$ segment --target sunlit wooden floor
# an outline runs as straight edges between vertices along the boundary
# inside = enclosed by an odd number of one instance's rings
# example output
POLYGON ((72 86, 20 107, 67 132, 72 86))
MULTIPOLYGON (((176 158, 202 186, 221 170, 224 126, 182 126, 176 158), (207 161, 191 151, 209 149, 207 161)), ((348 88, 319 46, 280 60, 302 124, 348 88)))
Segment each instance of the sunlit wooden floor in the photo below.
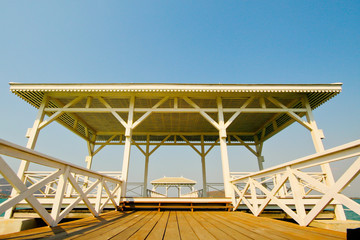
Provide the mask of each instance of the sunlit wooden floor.
POLYGON ((52 228, 48 227, 42 227, 24 231, 18 233, 5 235, 0 236, 0 239, 39 239, 43 238, 48 239, 112 239, 346 239, 346 234, 329 230, 320 229, 309 227, 301 227, 296 224, 267 218, 257 217, 244 213, 237 212, 205 211, 192 212, 188 211, 165 211, 161 212, 153 211, 144 211, 118 212, 114 211, 103 214, 96 218, 92 217, 65 223, 61 223, 56 227, 52 228))

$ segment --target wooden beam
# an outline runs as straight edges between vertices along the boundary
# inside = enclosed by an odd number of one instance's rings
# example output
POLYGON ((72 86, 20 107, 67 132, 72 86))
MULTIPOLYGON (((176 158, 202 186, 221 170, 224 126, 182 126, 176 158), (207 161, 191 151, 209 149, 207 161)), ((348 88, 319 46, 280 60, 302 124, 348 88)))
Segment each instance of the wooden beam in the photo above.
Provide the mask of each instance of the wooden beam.
POLYGON ((128 126, 127 124, 115 110, 106 102, 106 100, 99 96, 100 97, 97 97, 101 103, 103 103, 104 106, 108 109, 109 109, 113 116, 121 123, 124 128, 127 128, 128 126))
POLYGON ((168 95, 167 97, 162 98, 159 102, 154 105, 151 109, 144 114, 134 123, 133 124, 132 128, 134 129, 135 128, 153 112, 154 112, 154 110, 158 108, 162 104, 169 99, 168 95))
POLYGON ((189 146, 195 150, 195 152, 197 152, 201 157, 202 155, 202 153, 192 144, 182 135, 180 135, 180 136, 189 146))

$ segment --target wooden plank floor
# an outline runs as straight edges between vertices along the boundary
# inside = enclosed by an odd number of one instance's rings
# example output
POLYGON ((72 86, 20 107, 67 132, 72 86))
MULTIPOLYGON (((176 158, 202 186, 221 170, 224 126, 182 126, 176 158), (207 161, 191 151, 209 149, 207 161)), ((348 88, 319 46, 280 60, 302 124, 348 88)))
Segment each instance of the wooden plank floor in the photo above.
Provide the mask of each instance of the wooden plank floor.
POLYGON ((88 240, 93 239, 315 239, 346 239, 346 234, 329 230, 307 227, 302 227, 296 224, 267 218, 257 217, 244 213, 238 212, 202 211, 195 212, 183 211, 165 211, 161 212, 153 211, 142 211, 120 212, 113 211, 102 215, 96 218, 92 217, 65 223, 61 223, 56 227, 52 228, 48 227, 42 227, 28 230, 13 234, 0 235, 0 239, 84 239, 88 240))

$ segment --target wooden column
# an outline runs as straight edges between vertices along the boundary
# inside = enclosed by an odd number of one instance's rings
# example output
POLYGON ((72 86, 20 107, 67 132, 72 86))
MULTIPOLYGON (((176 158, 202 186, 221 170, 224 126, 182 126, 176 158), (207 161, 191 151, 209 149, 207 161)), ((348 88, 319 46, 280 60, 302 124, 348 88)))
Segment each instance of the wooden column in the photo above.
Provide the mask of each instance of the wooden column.
POLYGON ((258 165, 260 171, 264 169, 263 165, 264 159, 264 157, 262 155, 262 149, 263 143, 258 143, 260 144, 256 144, 256 151, 257 155, 258 165))
POLYGON ((134 106, 135 98, 133 95, 130 99, 130 104, 129 109, 127 126, 125 132, 125 142, 123 159, 122 172, 122 178, 123 184, 122 182, 121 196, 124 197, 126 196, 126 192, 128 177, 129 165, 131 148, 132 134, 132 126, 133 120, 134 106))
POLYGON ((203 197, 207 197, 207 192, 206 185, 207 187, 206 172, 206 166, 205 161, 206 155, 204 143, 204 137, 205 136, 201 135, 201 157, 202 169, 202 173, 203 189, 203 197))
POLYGON ((144 176, 143 197, 147 197, 147 190, 148 174, 148 168, 150 153, 150 137, 148 134, 147 139, 147 141, 145 155, 145 159, 144 176))
POLYGON ((87 143, 88 147, 88 154, 90 155, 86 156, 85 162, 86 160, 87 169, 91 169, 93 157, 94 155, 94 146, 95 146, 93 142, 92 144, 89 140, 87 143))
MULTIPOLYGON (((45 115, 45 111, 44 110, 47 105, 48 101, 48 97, 45 96, 43 99, 39 109, 38 112, 37 116, 34 122, 33 126, 30 131, 29 138, 26 147, 30 149, 34 149, 37 142, 38 137, 40 130, 39 126, 40 124, 43 120, 45 115)), ((24 172, 28 170, 29 162, 27 161, 22 161, 19 168, 18 172, 18 176, 22 178, 23 181, 24 179, 24 175, 23 177, 24 172)))
MULTIPOLYGON (((34 122, 33 126, 30 131, 30 134, 26 136, 29 137, 26 147, 30 149, 34 149, 37 142, 38 137, 40 130, 39 126, 40 124, 43 120, 45 115, 45 111, 44 110, 48 103, 48 98, 49 97, 45 96, 44 97, 38 111, 38 113, 34 122)), ((22 160, 19 167, 17 174, 18 177, 23 181, 25 180, 25 176, 24 173, 28 170, 29 164, 29 162, 25 160, 22 160)), ((9 208, 5 213, 4 218, 9 220, 12 216, 13 212, 13 208, 9 208)), ((14 188, 11 193, 11 197, 17 194, 17 192, 14 188)))
MULTIPOLYGON (((304 101, 307 112, 306 113, 307 120, 311 127, 312 127, 311 134, 315 149, 317 153, 322 152, 326 149, 324 149, 323 141, 322 143, 323 134, 318 128, 316 122, 314 118, 310 104, 307 98, 306 97, 304 101)), ((334 185, 335 183, 331 168, 329 164, 330 163, 324 163, 326 164, 321 165, 322 172, 326 174, 326 184, 330 186, 334 185)), ((346 220, 346 218, 343 207, 341 204, 335 206, 335 211, 336 219, 339 220, 346 220)))
POLYGON ((224 120, 222 101, 220 97, 217 98, 218 110, 218 116, 219 126, 220 128, 219 133, 221 156, 222 166, 223 176, 225 195, 225 197, 234 197, 234 192, 231 185, 230 180, 230 175, 229 164, 227 146, 226 140, 227 136, 226 131, 224 120))

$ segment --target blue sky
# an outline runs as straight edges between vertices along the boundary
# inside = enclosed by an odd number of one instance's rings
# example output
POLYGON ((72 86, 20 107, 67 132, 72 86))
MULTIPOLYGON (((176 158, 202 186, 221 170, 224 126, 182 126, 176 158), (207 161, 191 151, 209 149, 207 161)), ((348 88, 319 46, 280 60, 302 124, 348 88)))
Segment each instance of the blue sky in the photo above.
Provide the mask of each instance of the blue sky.
MULTIPOLYGON (((86 82, 152 82, 175 83, 324 83, 343 82, 343 93, 313 112, 319 126, 325 133, 324 147, 329 148, 358 139, 360 135, 360 110, 359 104, 360 74, 360 1, 60 1, 0 1, 0 98, 2 110, 0 137, 22 145, 26 144, 25 131, 32 123, 37 111, 9 93, 8 82, 59 83, 86 82)), ((303 127, 294 125, 267 142, 264 149, 265 167, 271 166, 315 152, 310 143, 310 135, 303 127), (288 149, 287 154, 277 156, 280 149, 288 149)), ((167 174, 172 175, 182 175, 200 181, 200 161, 193 150, 180 148, 170 149, 163 148, 156 153, 150 165, 150 180, 167 174), (195 167, 189 170, 184 167, 184 159, 195 159, 195 167), (184 157, 178 160, 168 152, 177 152, 184 157), (167 166, 166 171, 160 166, 167 166)), ((87 147, 82 141, 59 126, 52 124, 41 133, 37 150, 83 165, 87 147), (70 155, 71 149, 77 152, 70 155)), ((239 149, 230 150, 232 171, 255 170, 256 163, 246 160, 252 156, 239 149)), ((134 148, 131 169, 138 169, 130 174, 130 179, 141 181, 143 158, 134 148)), ((219 153, 215 150, 208 160, 209 180, 218 181, 217 170, 220 166, 219 153)), ((122 149, 107 149, 100 157, 112 159, 118 154, 109 164, 94 167, 112 168, 113 161, 121 161, 122 149)))

